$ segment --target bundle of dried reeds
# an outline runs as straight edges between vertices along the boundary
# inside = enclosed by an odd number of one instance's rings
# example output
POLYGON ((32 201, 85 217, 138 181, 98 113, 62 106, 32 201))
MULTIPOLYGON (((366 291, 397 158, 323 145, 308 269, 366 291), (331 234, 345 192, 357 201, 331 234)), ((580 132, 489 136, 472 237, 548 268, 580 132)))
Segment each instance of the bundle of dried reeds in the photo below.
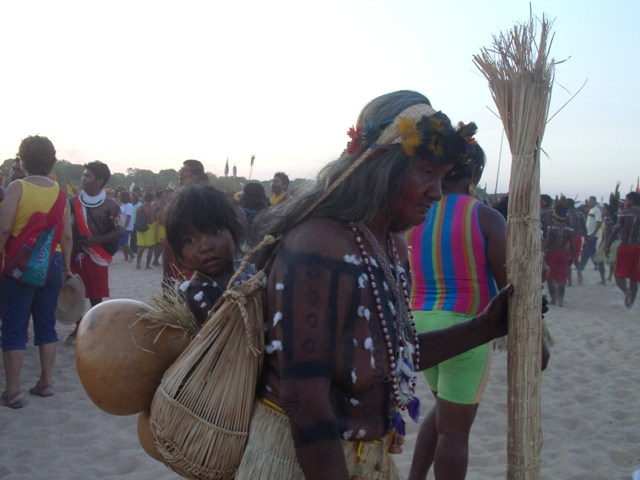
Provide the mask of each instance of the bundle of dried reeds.
POLYGON ((144 313, 138 316, 139 320, 148 320, 147 330, 153 330, 160 329, 156 337, 157 339, 166 328, 177 328, 192 336, 199 332, 200 326, 195 317, 177 291, 173 289, 167 289, 160 295, 153 295, 150 300, 149 305, 150 309, 144 313))
POLYGON ((232 479, 242 457, 247 438, 256 385, 262 366, 264 345, 263 328, 264 279, 266 274, 261 271, 245 283, 228 290, 223 294, 226 299, 207 321, 197 336, 166 373, 152 403, 150 420, 154 441, 165 465, 186 478, 208 479, 232 479))
POLYGON ((509 303, 507 479, 539 479, 542 436, 540 415, 541 365, 541 337, 542 333, 541 310, 540 167, 540 148, 547 119, 556 62, 549 58, 551 22, 544 16, 539 20, 530 15, 529 22, 514 27, 508 33, 495 36, 492 47, 482 49, 480 55, 474 56, 473 61, 487 79, 508 139, 512 156, 512 164, 510 180, 507 238, 507 268, 509 281, 515 286, 515 292, 509 303), (536 26, 542 27, 538 40, 536 26))

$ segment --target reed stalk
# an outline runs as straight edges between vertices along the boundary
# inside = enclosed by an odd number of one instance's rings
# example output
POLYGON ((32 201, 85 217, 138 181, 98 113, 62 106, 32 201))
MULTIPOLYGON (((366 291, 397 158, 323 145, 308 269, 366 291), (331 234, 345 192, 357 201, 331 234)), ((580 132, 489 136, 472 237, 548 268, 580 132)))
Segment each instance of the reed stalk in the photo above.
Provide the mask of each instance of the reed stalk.
POLYGON ((491 48, 482 48, 480 54, 473 57, 473 61, 488 81, 491 93, 504 127, 512 156, 507 225, 507 270, 509 282, 514 285, 515 291, 509 302, 508 369, 508 413, 507 480, 538 480, 540 476, 540 453, 542 445, 541 414, 541 339, 542 335, 541 296, 540 179, 540 148, 547 120, 556 63, 548 57, 552 39, 550 32, 552 24, 543 14, 541 21, 530 15, 529 21, 513 27, 509 32, 494 36, 491 48), (542 30, 537 38, 537 26, 542 30))

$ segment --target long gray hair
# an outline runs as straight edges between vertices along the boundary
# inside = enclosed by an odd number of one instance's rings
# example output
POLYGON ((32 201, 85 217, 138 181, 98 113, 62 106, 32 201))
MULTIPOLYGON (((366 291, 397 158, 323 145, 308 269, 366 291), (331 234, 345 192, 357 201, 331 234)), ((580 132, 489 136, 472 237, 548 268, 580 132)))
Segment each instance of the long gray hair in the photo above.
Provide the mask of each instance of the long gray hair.
MULTIPOLYGON (((406 155, 400 145, 378 145, 369 157, 305 218, 330 218, 343 225, 361 221, 368 224, 379 212, 390 216, 394 200, 398 194, 410 170, 421 157, 406 155)), ((293 198, 268 212, 261 220, 264 232, 276 236, 286 233, 302 220, 302 215, 360 156, 361 152, 349 154, 346 149, 338 159, 329 163, 319 172, 315 181, 309 182, 294 193, 293 198)), ((407 90, 389 93, 376 98, 365 106, 358 117, 357 126, 377 125, 393 119, 402 111, 416 104, 431 104, 423 94, 407 90)), ((438 113, 440 119, 448 130, 455 131, 446 115, 438 113)))

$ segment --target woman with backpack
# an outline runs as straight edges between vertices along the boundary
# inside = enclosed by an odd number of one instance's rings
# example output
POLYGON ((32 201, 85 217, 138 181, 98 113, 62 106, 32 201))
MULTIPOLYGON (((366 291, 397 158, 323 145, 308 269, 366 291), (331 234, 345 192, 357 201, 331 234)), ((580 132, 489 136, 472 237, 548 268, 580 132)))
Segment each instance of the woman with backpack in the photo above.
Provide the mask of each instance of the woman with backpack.
POLYGON ((34 323, 34 344, 39 347, 41 373, 37 384, 29 390, 31 394, 46 397, 54 395, 52 384, 52 374, 58 339, 55 327, 55 312, 58 296, 64 280, 72 276, 70 265, 72 245, 70 210, 66 196, 57 183, 48 178, 56 159, 55 147, 48 138, 41 136, 29 136, 22 141, 19 148, 19 157, 26 176, 8 185, 5 199, 0 210, 0 251, 7 250, 0 289, 0 316, 2 320, 2 346, 6 383, 2 398, 2 405, 15 409, 24 407, 28 403, 21 391, 20 380, 26 345, 25 333, 30 313, 34 323), (30 249, 38 253, 31 256, 30 249))

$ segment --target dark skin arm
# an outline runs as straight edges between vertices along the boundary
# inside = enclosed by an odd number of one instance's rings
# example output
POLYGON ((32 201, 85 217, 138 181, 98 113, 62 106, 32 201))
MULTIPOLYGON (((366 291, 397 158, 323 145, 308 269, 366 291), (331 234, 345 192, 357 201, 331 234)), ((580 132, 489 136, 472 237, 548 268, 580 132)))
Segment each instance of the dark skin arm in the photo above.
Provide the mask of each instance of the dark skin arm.
POLYGON ((570 254, 570 258, 574 258, 575 246, 573 240, 573 234, 570 234, 567 242, 569 246, 570 254))
POLYGON ((615 239, 617 238, 618 234, 622 227, 622 218, 618 217, 618 219, 614 228, 605 246, 605 253, 607 257, 609 256, 610 248, 615 239))
POLYGON ((506 259, 506 222, 501 214, 497 211, 482 204, 478 209, 478 214, 481 231, 487 242, 487 250, 486 254, 489 265, 497 284, 498 288, 502 288, 506 286, 507 282, 506 259))
POLYGON ((485 344, 494 339, 506 335, 508 326, 508 297, 513 293, 513 285, 507 285, 492 299, 483 312, 468 321, 443 329, 419 334, 420 350, 420 361, 419 370, 426 369, 478 346, 485 344))
MULTIPOLYGON (((124 228, 120 225, 110 232, 104 235, 92 235, 84 239, 78 240, 81 245, 88 247, 112 241, 121 237, 124 233, 124 228)), ((109 217, 115 217, 120 215, 120 207, 112 200, 113 205, 109 206, 109 217)), ((106 213, 102 212, 96 215, 103 215, 106 213)), ((96 216, 95 220, 98 222, 100 221, 96 216)), ((99 228, 104 229, 103 224, 99 228)))
MULTIPOLYGON (((316 269, 303 266, 299 268, 288 267, 286 277, 277 278, 270 274, 270 282, 283 282, 282 302, 277 309, 284 314, 281 320, 283 351, 278 353, 282 367, 282 382, 280 386, 280 404, 289 417, 297 458, 305 477, 310 480, 350 478, 344 458, 338 423, 330 401, 330 394, 339 326, 336 309, 330 307, 338 302, 332 295, 332 273, 330 268, 320 265, 316 269)), ((341 252, 354 250, 345 235, 345 229, 319 222, 310 222, 289 235, 286 241, 286 249, 293 254, 302 252, 315 254, 328 259, 339 257, 341 252)))

